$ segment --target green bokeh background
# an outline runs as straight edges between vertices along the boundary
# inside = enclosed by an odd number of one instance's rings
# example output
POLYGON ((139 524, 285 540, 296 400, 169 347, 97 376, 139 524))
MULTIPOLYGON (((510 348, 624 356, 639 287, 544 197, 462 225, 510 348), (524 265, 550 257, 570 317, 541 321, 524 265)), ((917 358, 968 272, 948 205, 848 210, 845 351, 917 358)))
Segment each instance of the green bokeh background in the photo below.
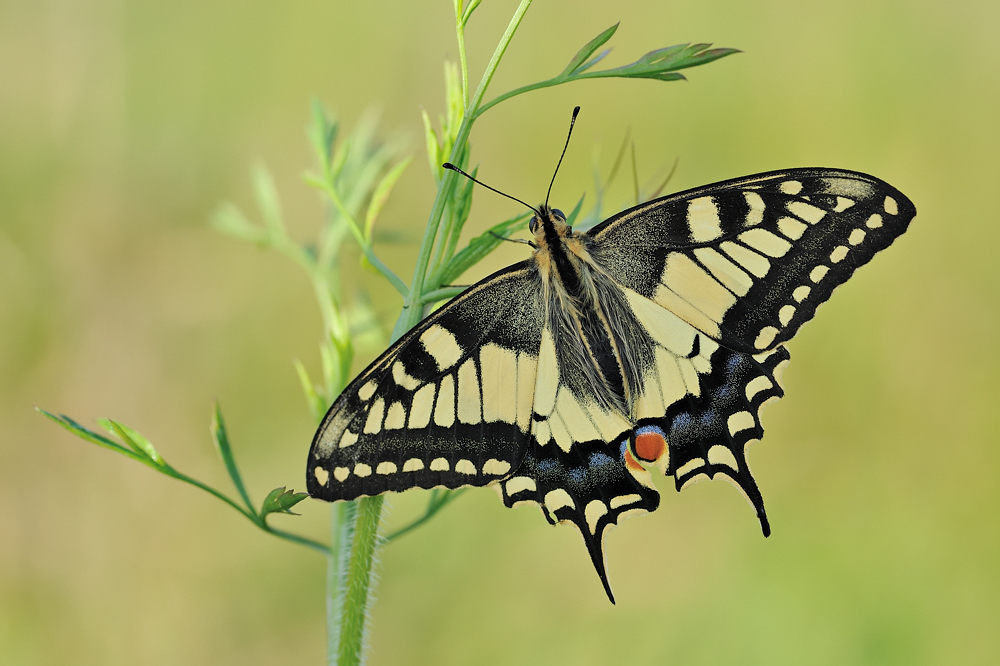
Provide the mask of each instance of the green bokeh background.
MULTIPOLYGON (((606 170, 627 128, 635 140, 640 175, 652 178, 680 159, 671 190, 786 166, 838 166, 877 174, 910 195, 920 212, 909 233, 844 287, 792 343, 785 398, 765 413, 766 438, 751 454, 775 533, 764 540, 747 502, 726 482, 701 483, 678 495, 664 479, 661 509, 612 531, 606 550, 619 605, 609 606, 576 532, 570 527, 550 528, 535 509, 506 510, 488 489, 468 492, 429 525, 383 550, 370 639, 372 664, 721 664, 993 664, 1000 658, 1000 362, 1000 226, 997 211, 1000 141, 1000 3, 986 2, 769 0, 762 2, 618 2, 537 0, 490 89, 493 94, 556 74, 583 42, 620 20, 609 63, 622 65, 654 47, 706 40, 746 52, 689 72, 690 82, 590 81, 523 96, 489 111, 473 130, 473 159, 489 183, 532 201, 542 198, 574 104, 584 111, 553 196, 564 209, 588 190, 594 145, 606 170)), ((248 167, 260 159, 275 176, 293 233, 306 239, 323 211, 318 197, 299 177, 312 162, 303 132, 312 95, 350 124, 373 109, 416 157, 379 222, 410 241, 377 249, 401 275, 409 276, 434 187, 425 163, 419 109, 443 111, 442 60, 456 55, 449 2, 51 0, 0 2, 0 662, 7 664, 319 664, 324 658, 323 560, 314 553, 260 534, 231 510, 204 494, 70 436, 33 412, 34 404, 90 422, 107 415, 143 431, 174 466, 224 488, 227 480, 207 435, 212 401, 221 400, 238 456, 256 499, 280 484, 299 488, 313 425, 289 361, 295 356, 317 370, 320 321, 305 278, 284 259, 217 235, 206 222, 222 200, 253 210, 248 167)), ((470 68, 476 81, 517 2, 485 0, 468 29, 470 68)), ((358 268, 350 288, 370 288, 381 323, 390 328, 400 303, 378 276, 358 268)), ((467 235, 518 212, 513 203, 479 191, 467 235)), ((299 518, 279 517, 281 526, 326 538, 327 505, 307 500, 299 518)), ((397 525, 420 510, 425 494, 393 495, 388 520, 397 525)), ((505 243, 468 281, 524 256, 524 249, 505 243)), ((623 181, 610 199, 626 205, 630 188, 623 181)))

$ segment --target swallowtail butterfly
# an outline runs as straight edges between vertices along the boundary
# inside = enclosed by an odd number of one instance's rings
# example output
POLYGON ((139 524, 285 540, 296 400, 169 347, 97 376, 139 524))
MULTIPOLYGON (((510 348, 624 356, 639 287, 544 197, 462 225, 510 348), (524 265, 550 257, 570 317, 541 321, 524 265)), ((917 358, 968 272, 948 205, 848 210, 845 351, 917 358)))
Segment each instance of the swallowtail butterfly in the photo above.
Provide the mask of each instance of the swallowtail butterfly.
POLYGON ((863 173, 827 168, 798 168, 730 180, 659 198, 619 213, 583 234, 572 229, 561 212, 543 203, 529 225, 536 245, 531 257, 486 277, 422 321, 361 373, 335 401, 317 431, 308 457, 307 486, 312 497, 333 501, 413 488, 494 486, 508 507, 535 502, 550 523, 571 522, 578 527, 609 598, 614 601, 605 568, 603 537, 626 515, 654 511, 660 502, 648 468, 673 476, 678 490, 699 479, 723 475, 743 491, 754 508, 765 536, 770 532, 762 498, 747 462, 746 447, 762 437, 761 408, 784 393, 778 380, 790 356, 785 345, 840 284, 905 231, 916 210, 911 202, 889 184, 863 173))

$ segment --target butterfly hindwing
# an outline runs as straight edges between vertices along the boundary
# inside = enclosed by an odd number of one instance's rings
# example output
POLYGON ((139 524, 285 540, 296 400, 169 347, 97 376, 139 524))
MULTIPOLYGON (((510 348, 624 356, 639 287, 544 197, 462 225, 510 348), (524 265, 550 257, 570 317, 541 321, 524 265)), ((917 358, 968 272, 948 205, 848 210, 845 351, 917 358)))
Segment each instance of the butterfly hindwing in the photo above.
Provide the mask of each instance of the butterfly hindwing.
POLYGON ((483 485, 504 477, 517 468, 528 446, 541 326, 537 287, 530 266, 523 262, 501 271, 473 287, 421 322, 356 378, 339 397, 322 422, 311 448, 308 487, 311 496, 332 500, 419 487, 483 485))
POLYGON ((602 261, 614 279, 666 308, 727 347, 753 354, 765 351, 791 338, 840 284, 905 231, 916 210, 906 197, 883 181, 860 173, 830 169, 793 169, 724 182, 650 201, 613 217, 588 232, 597 242, 602 261))

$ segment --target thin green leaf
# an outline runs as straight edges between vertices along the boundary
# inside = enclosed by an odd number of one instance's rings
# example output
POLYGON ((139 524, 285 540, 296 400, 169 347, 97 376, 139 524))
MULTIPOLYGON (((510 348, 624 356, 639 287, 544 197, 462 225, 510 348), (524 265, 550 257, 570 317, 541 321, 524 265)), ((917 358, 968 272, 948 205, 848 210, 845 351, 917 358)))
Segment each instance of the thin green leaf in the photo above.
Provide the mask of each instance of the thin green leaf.
POLYGON ((579 74, 589 69, 602 60, 611 52, 611 49, 606 49, 590 60, 580 66, 574 70, 574 74, 579 74))
POLYGON ((151 466, 160 469, 169 467, 148 439, 136 431, 118 422, 108 419, 98 419, 100 424, 119 437, 151 466))
POLYGON ((729 55, 742 52, 738 49, 726 48, 719 48, 706 50, 691 57, 685 61, 683 66, 686 68, 703 65, 729 55))
POLYGON ((461 24, 463 28, 464 28, 474 11, 478 7, 482 0, 472 0, 469 4, 465 9, 462 14, 461 19, 461 24))
POLYGON ((440 150, 440 146, 437 135, 432 126, 431 121, 425 109, 421 108, 421 116, 423 121, 425 133, 425 141, 429 167, 436 181, 440 181, 441 175, 443 171, 441 167, 442 160, 439 154, 440 150))
POLYGON ((211 226, 216 230, 226 235, 261 246, 266 246, 271 242, 268 233, 263 229, 252 224, 234 204, 224 204, 217 209, 211 220, 211 226))
POLYGON ((257 164, 253 169, 253 184, 257 200, 265 225, 274 236, 284 236, 285 232, 281 209, 276 188, 272 177, 267 169, 263 165, 257 164))
POLYGON ((572 227, 574 224, 581 210, 584 200, 585 196, 581 196, 574 208, 569 214, 566 218, 567 224, 572 227))
POLYGON ((319 421, 325 412, 325 399, 319 395, 304 366, 298 359, 294 359, 293 363, 308 404, 315 421, 319 421))
POLYGON ((313 121, 308 132, 318 164, 327 172, 331 161, 332 151, 339 128, 338 122, 330 120, 320 101, 314 98, 312 102, 313 121))
POLYGON ((252 502, 242 479, 232 451, 219 403, 215 402, 211 425, 211 431, 216 448, 226 467, 228 473, 236 488, 250 512, 254 511, 252 502))
POLYGON ((480 261, 491 252, 509 235, 527 226, 527 221, 532 213, 523 213, 498 224, 485 233, 470 240, 469 244, 455 255, 445 266, 439 276, 438 284, 449 284, 460 276, 469 268, 480 261))
POLYGON ((69 417, 64 415, 56 415, 38 407, 35 407, 36 410, 73 434, 85 440, 98 445, 132 457, 136 457, 132 451, 119 443, 112 440, 79 424, 69 417))
POLYGON ((583 46, 575 55, 565 69, 559 75, 559 77, 568 77, 579 71, 581 66, 603 45, 614 35, 620 25, 616 23, 583 46))
POLYGON ((683 75, 675 74, 676 70, 689 68, 705 64, 739 51, 731 48, 708 49, 710 44, 702 43, 700 44, 681 44, 649 52, 633 63, 621 67, 576 75, 572 78, 620 77, 625 78, 648 78, 667 81, 684 79, 683 75))
POLYGON ((365 239, 371 243, 372 231, 376 220, 399 178, 413 159, 407 157, 391 168, 379 182, 372 195, 368 206, 364 226, 365 239))
POLYGON ((295 493, 294 490, 287 490, 284 486, 271 491, 262 503, 259 515, 262 520, 272 513, 281 513, 293 515, 298 515, 289 510, 303 500, 309 497, 308 493, 295 493))

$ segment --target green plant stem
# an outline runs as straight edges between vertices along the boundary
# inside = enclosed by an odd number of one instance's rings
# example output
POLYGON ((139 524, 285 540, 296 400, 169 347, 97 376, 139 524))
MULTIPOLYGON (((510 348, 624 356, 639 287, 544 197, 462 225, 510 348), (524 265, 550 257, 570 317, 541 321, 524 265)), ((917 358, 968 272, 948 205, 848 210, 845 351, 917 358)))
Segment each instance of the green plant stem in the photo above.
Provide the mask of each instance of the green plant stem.
MULTIPOLYGON (((404 308, 393 332, 393 337, 398 338, 422 319, 423 311, 420 303, 425 286, 428 264, 436 240, 442 215, 458 177, 455 172, 447 170, 444 174, 429 217, 409 293, 404 302, 404 308)), ((464 150, 480 104, 502 58, 524 16, 533 0, 522 0, 514 14, 492 57, 474 94, 467 107, 449 158, 453 162, 457 161, 464 150)))
POLYGON ((357 512, 344 579, 343 604, 337 666, 356 666, 362 662, 366 630, 367 612, 372 584, 372 574, 378 542, 378 530, 384 497, 380 495, 357 500, 357 512))
MULTIPOLYGON (((346 566, 337 566, 328 583, 328 595, 333 585, 344 592, 339 596, 340 606, 333 621, 337 621, 338 627, 330 630, 331 640, 335 633, 338 647, 333 663, 339 666, 355 666, 362 662, 367 612, 372 584, 371 580, 376 550, 379 543, 378 530, 383 502, 382 496, 362 498, 356 502, 357 513, 351 538, 335 544, 331 563, 342 553, 346 554, 346 566)), ((424 312, 423 299, 430 258, 436 241, 443 212, 455 186, 457 173, 446 171, 439 187, 425 231, 409 291, 405 295, 404 307, 393 330, 392 341, 396 340, 421 320, 424 312)), ((480 104, 501 60, 532 0, 521 0, 485 71, 477 89, 467 107, 450 156, 451 160, 457 160, 464 150, 480 104)))

